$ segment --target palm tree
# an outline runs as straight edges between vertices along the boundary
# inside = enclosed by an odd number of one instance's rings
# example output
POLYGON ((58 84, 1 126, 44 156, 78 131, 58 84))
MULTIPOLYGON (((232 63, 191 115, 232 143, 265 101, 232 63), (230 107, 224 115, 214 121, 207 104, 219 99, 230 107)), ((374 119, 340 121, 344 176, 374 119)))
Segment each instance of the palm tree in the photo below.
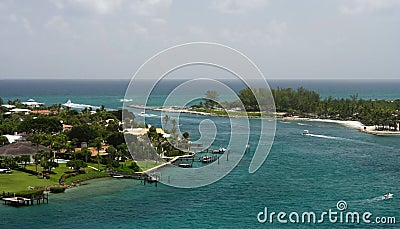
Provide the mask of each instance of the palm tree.
POLYGON ((98 168, 100 171, 100 162, 101 160, 100 151, 102 148, 102 140, 100 138, 96 138, 93 143, 93 144, 97 151, 97 155, 96 157, 98 164, 98 168))
POLYGON ((36 151, 38 154, 39 149, 39 145, 43 142, 44 138, 44 135, 42 134, 35 134, 30 136, 26 139, 32 142, 31 143, 36 146, 36 151))
POLYGON ((165 121, 165 127, 167 125, 170 120, 170 117, 167 115, 166 114, 163 118, 164 123, 165 121))
POLYGON ((172 119, 171 122, 172 126, 173 126, 171 130, 171 131, 174 135, 176 132, 177 121, 174 119, 172 119))
POLYGON ((38 152, 32 156, 34 160, 34 162, 36 166, 36 173, 38 171, 37 168, 38 164, 40 164, 40 160, 42 156, 40 152, 38 152))

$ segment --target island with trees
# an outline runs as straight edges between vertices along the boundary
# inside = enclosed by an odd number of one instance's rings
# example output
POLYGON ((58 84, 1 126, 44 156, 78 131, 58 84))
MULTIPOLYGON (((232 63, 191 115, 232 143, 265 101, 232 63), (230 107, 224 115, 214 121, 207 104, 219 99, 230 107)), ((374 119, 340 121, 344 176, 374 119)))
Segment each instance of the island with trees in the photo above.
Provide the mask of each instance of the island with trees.
POLYGON ((22 195, 28 195, 39 190, 49 189, 53 192, 60 192, 85 180, 106 177, 115 174, 135 175, 166 162, 162 158, 187 154, 189 150, 180 150, 173 146, 177 143, 182 149, 189 148, 189 133, 185 132, 182 137, 176 134, 176 120, 165 117, 164 121, 170 123, 171 130, 161 130, 157 128, 135 120, 135 115, 127 110, 107 110, 102 106, 95 110, 88 108, 80 110, 65 108, 58 104, 47 106, 43 105, 31 107, 24 104, 19 100, 9 101, 5 105, 0 97, 0 196, 5 196, 9 193, 17 193, 22 195), (129 131, 146 130, 139 134, 133 134, 129 131), (154 147, 158 151, 153 155, 154 147), (168 140, 165 134, 169 136, 168 140))

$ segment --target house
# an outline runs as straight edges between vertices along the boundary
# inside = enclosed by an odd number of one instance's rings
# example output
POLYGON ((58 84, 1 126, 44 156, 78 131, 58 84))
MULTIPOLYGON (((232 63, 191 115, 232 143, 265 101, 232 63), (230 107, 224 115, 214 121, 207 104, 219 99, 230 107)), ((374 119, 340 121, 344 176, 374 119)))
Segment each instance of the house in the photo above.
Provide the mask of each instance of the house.
POLYGON ((33 99, 30 99, 26 102, 22 102, 22 104, 27 106, 31 108, 36 108, 44 105, 43 103, 39 103, 37 102, 33 99))
MULTIPOLYGON (((129 129, 125 129, 125 134, 130 134, 138 136, 144 135, 148 133, 149 129, 150 128, 127 128, 129 129)), ((156 131, 158 134, 167 135, 162 128, 156 128, 156 131)))
POLYGON ((4 105, 0 105, 8 109, 12 109, 15 108, 15 105, 6 104, 2 104, 4 105))
POLYGON ((48 115, 53 113, 52 111, 48 110, 33 110, 29 113, 33 114, 42 115, 48 115))
MULTIPOLYGON (((91 152, 91 156, 94 157, 98 155, 99 153, 100 155, 101 156, 105 156, 109 154, 105 152, 109 146, 107 145, 102 145, 102 147, 99 151, 94 147, 88 147, 88 148, 91 152)), ((78 151, 82 150, 82 148, 75 148, 75 152, 78 151)))
POLYGON ((50 149, 46 147, 41 145, 37 146, 32 143, 33 142, 27 141, 24 141, 20 142, 16 142, 0 147, 0 156, 12 156, 12 157, 24 155, 30 155, 31 159, 32 162, 33 160, 32 156, 37 153, 38 150, 50 151, 50 149))
POLYGON ((10 112, 17 113, 23 113, 28 114, 32 111, 28 109, 14 108, 15 109, 11 109, 10 112))
POLYGON ((72 129, 73 126, 72 125, 64 124, 62 125, 63 131, 63 132, 67 131, 71 129, 72 129))

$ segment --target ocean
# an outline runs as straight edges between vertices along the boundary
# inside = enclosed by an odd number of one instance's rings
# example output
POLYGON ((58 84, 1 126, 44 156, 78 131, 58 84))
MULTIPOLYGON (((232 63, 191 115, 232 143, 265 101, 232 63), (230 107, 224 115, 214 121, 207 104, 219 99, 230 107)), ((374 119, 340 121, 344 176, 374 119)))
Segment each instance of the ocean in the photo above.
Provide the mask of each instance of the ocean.
MULTIPOLYGON (((385 227, 398 228, 398 223, 393 225, 337 222, 332 224, 326 215, 324 223, 280 223, 277 218, 273 218, 273 222, 260 223, 256 217, 267 208, 269 213, 274 212, 296 213, 315 212, 317 216, 326 211, 347 212, 371 212, 370 220, 375 221, 377 217, 395 217, 399 221, 400 203, 398 196, 400 192, 400 144, 397 136, 384 137, 364 134, 344 126, 332 123, 294 121, 284 122, 277 120, 276 135, 272 148, 266 160, 259 170, 253 174, 248 173, 249 165, 254 153, 253 147, 243 157, 237 166, 223 179, 204 187, 189 189, 174 188, 163 184, 144 185, 137 180, 121 180, 108 178, 83 182, 80 187, 71 189, 63 194, 52 194, 48 204, 17 208, 0 205, 0 228, 267 228, 306 228, 315 227, 374 228, 385 227), (388 191, 394 194, 394 199, 384 200, 380 197, 388 191), (340 211, 337 205, 339 201, 346 201, 347 209, 340 211), (308 129, 312 136, 302 136, 303 129, 308 129)), ((33 98, 46 104, 63 103, 69 98, 76 103, 105 106, 114 109, 120 107, 127 81, 104 81, 40 80, 34 81, 0 80, 0 96, 5 100, 18 98, 22 100, 33 98)), ((400 94, 396 92, 400 81, 286 81, 269 81, 271 87, 303 87, 315 90, 323 96, 346 97, 358 93, 360 99, 400 99, 400 94)), ((198 123, 205 119, 213 121, 217 125, 218 133, 214 146, 225 145, 229 140, 230 127, 227 118, 182 114, 179 121, 181 130, 190 132, 193 139, 200 138, 198 123)), ((252 130, 249 144, 253 146, 257 144, 259 137, 257 130, 260 120, 250 119, 252 130)), ((152 103, 157 104, 177 82, 171 82, 170 87, 166 86, 155 91, 155 98, 152 103)), ((160 124, 156 117, 145 121, 155 125, 160 124)), ((159 171, 162 174, 171 168, 165 168, 159 171)), ((235 91, 240 90, 240 85, 236 85, 235 91)))

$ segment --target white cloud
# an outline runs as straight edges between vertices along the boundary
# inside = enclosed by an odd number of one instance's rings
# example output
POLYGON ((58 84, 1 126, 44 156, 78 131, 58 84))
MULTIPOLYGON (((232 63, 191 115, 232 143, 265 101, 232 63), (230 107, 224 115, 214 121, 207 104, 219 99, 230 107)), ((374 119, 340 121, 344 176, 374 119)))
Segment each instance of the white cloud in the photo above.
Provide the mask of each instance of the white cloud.
POLYGON ((287 24, 288 23, 284 22, 270 21, 265 29, 252 29, 244 28, 226 29, 222 30, 221 34, 223 38, 233 42, 237 42, 244 43, 254 46, 280 46, 283 42, 286 37, 287 29, 287 24))
POLYGON ((54 30, 64 34, 74 39, 78 39, 79 37, 79 35, 72 29, 70 25, 62 16, 58 15, 53 17, 45 24, 45 28, 54 30))
POLYGON ((269 2, 268 0, 213 0, 212 3, 211 7, 218 11, 222 13, 235 14, 239 14, 243 13, 257 9, 267 6, 269 2))
POLYGON ((18 22, 18 17, 14 14, 13 13, 9 15, 8 18, 11 22, 18 22))
POLYGON ((389 10, 395 8, 399 8, 400 6, 400 0, 345 0, 343 4, 339 7, 339 11, 344 14, 351 15, 355 15, 371 13, 377 12, 385 10, 389 10))
POLYGON ((65 8, 65 5, 63 0, 50 0, 50 1, 57 9, 61 9, 60 10, 65 8))
MULTIPOLYGON (((100 14, 109 14, 122 8, 123 0, 74 0, 71 2, 76 5, 85 9, 93 11, 100 14)), ((61 6, 60 2, 59 4, 58 2, 58 6, 61 6)))
POLYGON ((20 23, 27 33, 31 35, 35 32, 34 31, 29 20, 25 17, 16 15, 17 14, 12 13, 8 15, 8 20, 11 22, 16 23, 20 23))
POLYGON ((145 0, 147 1, 140 0, 136 0, 131 2, 130 7, 132 11, 139 15, 144 16, 156 16, 156 15, 164 13, 169 10, 170 7, 172 3, 172 0, 145 0))
POLYGON ((25 29, 29 34, 33 34, 34 33, 33 29, 29 20, 24 17, 22 17, 21 20, 21 22, 25 29))
POLYGON ((188 29, 189 36, 195 40, 201 40, 206 41, 210 39, 209 35, 207 31, 207 30, 202 27, 196 26, 190 26, 188 29))

